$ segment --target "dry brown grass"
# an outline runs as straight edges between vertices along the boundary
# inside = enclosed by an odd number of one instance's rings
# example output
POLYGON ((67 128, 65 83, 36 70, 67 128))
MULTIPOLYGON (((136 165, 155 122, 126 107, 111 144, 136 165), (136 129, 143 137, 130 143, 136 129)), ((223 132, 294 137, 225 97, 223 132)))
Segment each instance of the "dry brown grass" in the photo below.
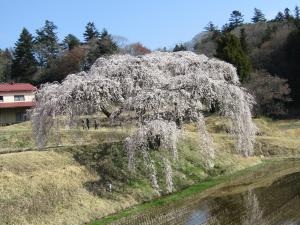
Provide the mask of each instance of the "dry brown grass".
MULTIPOLYGON (((53 129, 50 134, 48 142, 46 147, 54 147, 60 145, 64 146, 85 145, 92 145, 101 143, 106 142, 111 142, 118 141, 125 138, 131 131, 130 126, 124 127, 117 126, 112 128, 106 127, 102 127, 97 130, 92 128, 89 130, 84 130, 80 127, 77 129, 61 129, 59 136, 59 142, 57 138, 57 134, 53 129)), ((31 148, 33 149, 36 147, 34 137, 32 133, 30 121, 23 123, 17 124, 10 126, 0 127, 0 152, 14 151, 15 150, 31 148)))
POLYGON ((14 224, 18 225, 35 224, 45 224, 49 225, 68 224, 81 224, 94 218, 103 216, 114 212, 122 207, 127 207, 137 202, 129 196, 121 196, 117 199, 113 200, 104 198, 99 198, 88 191, 84 188, 85 183, 98 180, 97 175, 88 170, 74 161, 73 156, 67 153, 45 152, 25 152, 23 153, 17 153, 1 155, 0 160, 1 169, 0 176, 0 212, 1 224, 14 224))
MULTIPOLYGON (((133 205, 144 199, 152 199, 154 195, 149 188, 149 184, 137 183, 131 186, 126 186, 127 191, 116 193, 109 197, 101 197, 94 194, 85 187, 87 183, 95 182, 101 179, 97 173, 87 166, 79 163, 74 158, 72 151, 67 152, 62 150, 39 151, 5 154, 0 155, 0 224, 11 225, 44 225, 81 224, 112 213, 133 205)), ((260 119, 254 120, 260 129, 260 135, 257 139, 256 149, 257 157, 243 158, 234 153, 234 141, 227 135, 228 121, 215 117, 207 118, 208 128, 213 134, 214 141, 217 152, 216 166, 217 174, 228 173, 254 165, 261 161, 261 155, 268 156, 279 155, 294 155, 300 153, 300 121, 272 121, 268 119, 260 119)), ((209 173, 201 168, 201 155, 197 155, 198 138, 194 124, 186 125, 186 130, 179 145, 180 161, 174 173, 176 177, 175 183, 180 187, 179 182, 189 185, 207 177, 209 173)), ((14 148, 34 146, 29 123, 25 123, 2 128, 0 128, 0 149, 14 148)), ((107 140, 111 141, 123 139, 131 130, 119 128, 112 129, 104 127, 97 131, 91 130, 87 132, 78 131, 78 136, 83 144, 96 144, 107 140)), ((70 145, 78 143, 65 130, 62 134, 63 144, 70 145)), ((49 144, 55 144, 54 139, 49 144)))

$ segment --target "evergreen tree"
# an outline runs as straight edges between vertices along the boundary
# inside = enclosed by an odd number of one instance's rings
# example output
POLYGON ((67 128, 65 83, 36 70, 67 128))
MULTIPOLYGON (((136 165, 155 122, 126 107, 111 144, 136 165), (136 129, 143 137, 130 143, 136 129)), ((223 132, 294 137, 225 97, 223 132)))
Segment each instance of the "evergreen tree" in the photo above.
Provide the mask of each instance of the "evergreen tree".
POLYGON ((173 52, 181 51, 179 49, 179 48, 180 47, 176 44, 173 50, 173 52))
POLYGON ((266 22, 266 20, 265 16, 260 9, 255 8, 254 11, 254 16, 252 18, 252 22, 255 23, 262 22, 266 22))
POLYGON ((84 68, 86 70, 88 70, 95 61, 95 60, 101 56, 106 55, 110 55, 116 53, 118 50, 118 46, 106 29, 103 29, 99 38, 92 38, 88 43, 88 52, 86 58, 86 62, 84 68))
POLYGON ((88 22, 85 28, 85 31, 83 35, 84 35, 84 39, 87 43, 88 42, 94 39, 98 39, 99 37, 99 33, 93 22, 88 22))
POLYGON ((52 82, 56 81, 60 82, 69 74, 77 73, 83 69, 84 60, 85 56, 85 51, 84 47, 83 47, 77 46, 79 47, 74 47, 72 50, 63 52, 59 57, 50 62, 46 69, 43 70, 43 74, 39 78, 38 83, 52 82))
POLYGON ((92 39, 88 42, 88 46, 86 58, 86 62, 84 66, 84 70, 86 70, 90 69, 91 65, 95 62, 96 59, 100 57, 99 44, 99 39, 94 39, 96 38, 92 39))
POLYGON ((178 45, 176 44, 173 50, 173 52, 184 51, 188 50, 187 49, 183 44, 178 45))
POLYGON ((214 23, 210 21, 204 29, 209 32, 214 32, 218 30, 218 27, 213 24, 214 23))
POLYGON ((282 74, 281 74, 284 78, 288 79, 291 89, 291 96, 293 100, 293 104, 298 106, 299 108, 300 104, 300 78, 299 80, 300 69, 299 64, 300 66, 300 30, 298 29, 293 31, 289 34, 289 35, 285 43, 284 50, 284 58, 280 58, 280 62, 277 64, 282 64, 281 69, 282 67, 282 74))
POLYGON ((56 31, 57 27, 53 22, 46 20, 45 23, 44 27, 41 28, 35 31, 37 35, 35 39, 35 50, 38 61, 40 66, 46 66, 49 60, 55 59, 56 58, 58 53, 59 53, 59 48, 58 39, 56 31))
POLYGON ((246 38, 246 33, 244 28, 243 27, 240 31, 240 43, 242 48, 245 53, 248 53, 248 48, 246 39, 247 37, 246 38))
POLYGON ((232 12, 230 16, 229 23, 228 25, 230 30, 232 30, 237 27, 242 25, 244 20, 243 17, 243 16, 240 11, 235 10, 233 11, 232 12))
POLYGON ((221 59, 230 63, 236 66, 238 74, 239 74, 241 81, 243 81, 247 80, 249 76, 252 69, 252 67, 250 61, 248 57, 243 50, 239 40, 236 36, 230 33, 224 33, 217 41, 217 52, 216 56, 221 59))
POLYGON ((294 11, 295 11, 294 19, 295 18, 297 20, 299 20, 300 18, 300 10, 298 6, 296 6, 294 11))
POLYGON ((292 17, 291 12, 289 8, 286 8, 284 11, 284 19, 288 21, 292 20, 293 19, 293 15, 292 17))
POLYGON ((6 82, 11 80, 11 74, 12 56, 11 51, 10 51, 7 49, 6 48, 3 52, 0 48, 0 82, 6 82))
POLYGON ((230 32, 232 29, 229 25, 228 23, 224 24, 222 27, 222 31, 223 33, 228 32, 230 32))
POLYGON ((272 33, 276 32, 276 28, 274 31, 274 27, 272 28, 269 26, 268 25, 262 36, 262 42, 261 44, 265 42, 270 40, 272 36, 272 33))
POLYGON ((37 70, 37 63, 33 54, 33 38, 32 36, 26 28, 23 28, 22 33, 21 31, 20 37, 15 46, 14 58, 12 64, 12 79, 16 81, 28 81, 32 80, 33 75, 37 70))
POLYGON ((102 55, 110 55, 116 53, 118 51, 118 47, 117 45, 110 34, 108 32, 106 29, 103 29, 103 31, 101 33, 99 41, 99 54, 102 55))
POLYGON ((65 49, 71 50, 75 47, 76 47, 80 45, 80 41, 76 36, 72 34, 69 34, 64 38, 63 43, 65 49))
POLYGON ((283 13, 282 12, 278 12, 278 13, 275 18, 275 21, 279 22, 284 21, 285 18, 283 13))

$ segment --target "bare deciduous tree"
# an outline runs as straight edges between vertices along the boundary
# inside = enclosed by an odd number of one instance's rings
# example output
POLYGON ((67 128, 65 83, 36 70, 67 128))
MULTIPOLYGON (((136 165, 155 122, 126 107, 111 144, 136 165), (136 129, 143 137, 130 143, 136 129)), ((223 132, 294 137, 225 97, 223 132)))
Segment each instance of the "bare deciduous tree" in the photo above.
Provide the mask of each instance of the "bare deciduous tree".
POLYGON ((283 79, 276 76, 271 76, 267 71, 263 70, 259 70, 251 74, 250 78, 245 84, 245 86, 256 99, 256 104, 253 109, 256 116, 265 115, 271 116, 278 115, 282 115, 286 113, 285 103, 291 101, 291 99, 289 96, 291 90, 290 89, 286 79, 283 79))

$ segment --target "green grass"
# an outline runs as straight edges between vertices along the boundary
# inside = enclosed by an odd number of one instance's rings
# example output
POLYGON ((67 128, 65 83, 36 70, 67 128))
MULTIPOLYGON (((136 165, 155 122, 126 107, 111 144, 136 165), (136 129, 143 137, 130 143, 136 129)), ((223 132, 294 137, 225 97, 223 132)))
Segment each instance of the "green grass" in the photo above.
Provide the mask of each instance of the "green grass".
POLYGON ((192 186, 177 193, 161 198, 150 201, 150 202, 139 205, 127 210, 125 210, 121 212, 114 215, 109 216, 98 221, 93 222, 88 225, 104 225, 120 219, 126 217, 141 213, 148 209, 169 204, 173 202, 179 201, 193 195, 193 194, 198 193, 207 189, 215 186, 225 181, 227 179, 224 177, 218 177, 220 178, 211 179, 202 183, 197 184, 192 186))
POLYGON ((242 170, 234 173, 235 174, 220 176, 208 179, 205 181, 191 186, 185 189, 172 194, 168 196, 162 197, 143 204, 138 205, 129 209, 125 210, 113 215, 108 216, 104 218, 93 222, 87 225, 105 225, 123 218, 132 216, 134 215, 143 213, 148 210, 153 208, 167 205, 173 203, 178 202, 185 199, 185 200, 210 188, 214 187, 232 179, 239 176, 242 176, 248 173, 256 171, 269 164, 273 161, 271 160, 266 160, 261 163, 242 170))
POLYGON ((119 220, 123 218, 145 213, 149 210, 159 207, 166 206, 170 204, 179 202, 183 201, 187 201, 192 198, 198 198, 195 195, 201 194, 204 191, 222 184, 226 187, 227 183, 234 181, 241 184, 250 182, 255 180, 261 176, 276 177, 276 173, 281 170, 278 165, 277 162, 282 166, 286 165, 284 159, 279 159, 269 158, 256 165, 243 169, 232 174, 210 178, 205 181, 191 186, 185 189, 172 194, 171 195, 162 197, 143 204, 138 205, 131 208, 112 215, 106 217, 88 224, 89 225, 106 225, 119 220), (274 174, 268 175, 268 170, 274 170, 274 174))
MULTIPOLYGON (((274 121, 264 118, 254 119, 261 132, 257 139, 256 149, 259 151, 256 157, 244 158, 235 153, 233 139, 227 134, 228 126, 226 119, 212 116, 207 119, 207 126, 213 137, 216 151, 215 168, 211 170, 205 169, 203 165, 204 160, 199 149, 198 135, 195 124, 187 124, 178 144, 179 161, 172 164, 175 194, 159 198, 152 188, 147 176, 148 172, 142 162, 137 161, 137 173, 135 178, 128 177, 126 153, 122 145, 122 141, 133 129, 129 127, 118 127, 114 128, 104 127, 98 130, 83 131, 74 129, 61 131, 62 145, 68 146, 46 151, 34 151, 0 155, 1 168, 0 175, 0 214, 1 222, 5 224, 17 224, 32 225, 47 224, 51 225, 66 224, 86 224, 96 218, 105 218, 90 224, 107 224, 118 219, 141 213, 156 207, 164 206, 185 199, 219 184, 230 178, 229 174, 248 177, 248 173, 258 167, 252 167, 262 161, 260 156, 293 156, 300 153, 300 121, 290 120, 274 121), (103 178, 108 178, 113 184, 116 190, 111 193, 106 192, 102 184, 103 178), (76 141, 82 141, 81 145, 76 141), (72 134, 77 133, 75 138, 72 134), (23 210, 23 205, 27 211, 23 210)), ((17 149, 24 149, 34 147, 34 140, 31 131, 31 124, 28 122, 6 127, 0 127, 0 152, 17 149)), ((157 173, 161 196, 166 195, 164 173, 160 154, 154 151, 150 154, 157 167, 157 173)), ((55 138, 51 135, 48 145, 55 146, 55 138)))

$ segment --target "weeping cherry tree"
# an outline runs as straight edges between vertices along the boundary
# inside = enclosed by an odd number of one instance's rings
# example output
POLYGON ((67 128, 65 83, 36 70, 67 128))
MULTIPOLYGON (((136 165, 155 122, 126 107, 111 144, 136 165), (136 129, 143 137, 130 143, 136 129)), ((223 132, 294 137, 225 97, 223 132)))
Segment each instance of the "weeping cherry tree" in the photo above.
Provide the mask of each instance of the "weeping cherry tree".
POLYGON ((127 55, 114 55, 107 58, 99 58, 87 73, 83 72, 69 75, 62 83, 49 83, 42 85, 36 94, 36 105, 32 112, 33 131, 36 137, 37 145, 41 147, 46 145, 49 132, 53 128, 58 132, 55 121, 59 116, 65 118, 72 127, 81 115, 102 112, 112 120, 120 120, 121 112, 132 112, 135 116, 134 124, 136 128, 134 133, 126 138, 125 142, 128 158, 128 167, 131 172, 135 171, 136 158, 142 158, 149 171, 149 177, 154 189, 159 190, 155 165, 149 151, 155 149, 160 151, 164 167, 166 187, 169 192, 173 191, 172 172, 172 162, 178 159, 177 146, 178 138, 182 129, 182 124, 193 121, 198 126, 201 153, 205 156, 207 166, 212 168, 215 155, 213 144, 213 139, 206 128, 203 112, 213 111, 231 120, 231 132, 236 141, 235 148, 238 153, 246 157, 253 155, 256 128, 251 119, 251 108, 254 103, 253 97, 247 91, 241 87, 236 70, 232 65, 216 59, 210 59, 203 55, 199 55, 189 52, 177 52, 173 53, 161 52, 153 52, 153 53, 138 57, 127 55))

